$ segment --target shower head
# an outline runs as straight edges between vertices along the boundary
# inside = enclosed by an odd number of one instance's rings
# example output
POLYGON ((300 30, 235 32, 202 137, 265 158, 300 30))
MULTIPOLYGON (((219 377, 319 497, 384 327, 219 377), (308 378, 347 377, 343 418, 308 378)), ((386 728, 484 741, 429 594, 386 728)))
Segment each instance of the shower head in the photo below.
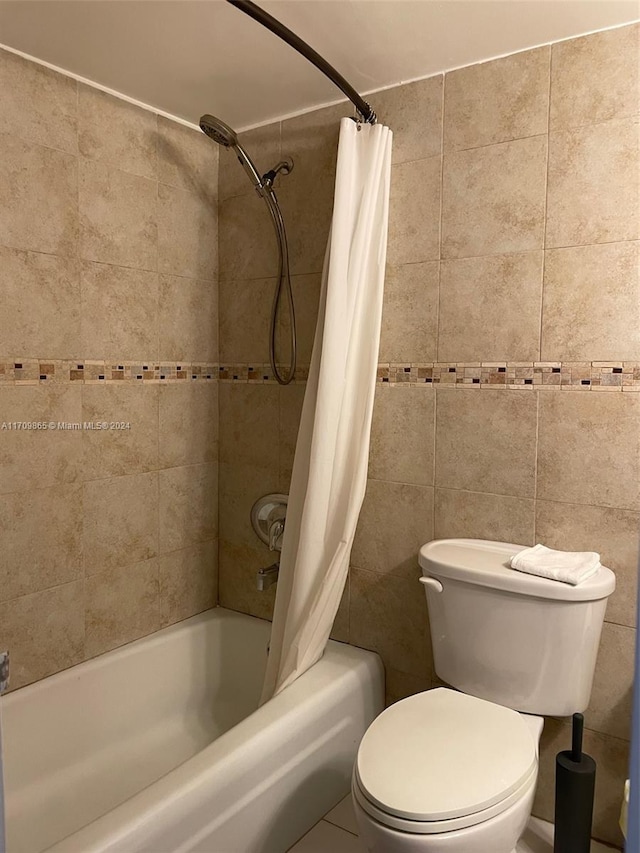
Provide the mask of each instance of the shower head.
POLYGON ((227 148, 238 146, 238 139, 234 130, 221 120, 209 114, 205 114, 200 118, 199 125, 203 132, 217 143, 227 148))
POLYGON ((200 118, 199 125, 202 131, 210 138, 227 149, 232 149, 243 168, 259 194, 263 194, 263 183, 255 165, 238 140, 236 132, 223 121, 209 114, 205 114, 200 118))

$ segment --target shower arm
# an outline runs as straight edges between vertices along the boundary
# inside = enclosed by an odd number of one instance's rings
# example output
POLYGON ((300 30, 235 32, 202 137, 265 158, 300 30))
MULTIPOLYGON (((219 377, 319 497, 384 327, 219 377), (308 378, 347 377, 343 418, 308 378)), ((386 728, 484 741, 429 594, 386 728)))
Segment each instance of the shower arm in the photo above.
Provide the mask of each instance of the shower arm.
POLYGON ((251 0, 226 0, 231 4, 265 27, 292 47, 314 65, 338 87, 349 99, 353 103, 361 118, 366 123, 373 124, 377 122, 376 112, 371 107, 336 69, 332 66, 308 44, 278 20, 258 6, 251 0))

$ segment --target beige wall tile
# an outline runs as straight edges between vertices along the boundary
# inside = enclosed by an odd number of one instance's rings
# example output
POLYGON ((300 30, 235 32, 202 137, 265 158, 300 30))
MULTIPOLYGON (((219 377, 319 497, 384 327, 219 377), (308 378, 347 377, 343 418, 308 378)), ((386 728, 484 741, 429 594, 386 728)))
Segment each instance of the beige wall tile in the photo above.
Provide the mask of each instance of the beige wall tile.
POLYGON ((0 648, 9 650, 11 655, 11 689, 16 689, 80 662, 83 658, 84 628, 84 581, 78 580, 47 590, 34 593, 0 605, 0 648))
POLYGON ((626 739, 631 738, 631 727, 636 629, 605 622, 603 626, 590 703, 585 713, 585 725, 596 731, 626 739))
MULTIPOLYGON (((81 475, 81 432, 77 430, 57 430, 0 430, 0 493, 4 494, 46 487, 66 482, 75 482, 81 475)), ((2 422, 52 423, 79 423, 81 419, 81 392, 78 386, 28 386, 0 387, 0 407, 2 422)))
POLYGON ((264 279, 234 280, 221 279, 219 286, 219 313, 220 363, 227 364, 252 362, 261 363, 269 363, 270 320, 277 278, 264 279))
POLYGON ((442 222, 442 256, 448 258, 531 251, 542 248, 544 225, 547 140, 545 136, 538 136, 445 155, 443 177, 442 222))
POLYGON ((629 758, 629 742, 593 732, 586 731, 584 742, 584 750, 595 758, 598 768, 596 779, 595 801, 592 833, 594 838, 622 847, 622 838, 619 822, 625 779, 628 774, 629 758))
POLYGON ((221 383, 219 388, 220 422, 220 462, 247 464, 277 472, 278 465, 279 403, 278 387, 274 385, 258 385, 221 383))
POLYGON ((348 643, 350 637, 349 622, 350 592, 350 578, 348 573, 342 595, 330 634, 330 639, 342 642, 348 643))
POLYGON ((379 362, 427 362, 436 360, 438 311, 439 262, 433 261, 393 267, 388 266, 386 271, 379 358, 379 362))
POLYGON ((218 541, 214 540, 185 548, 159 558, 159 582, 162 619, 165 624, 173 624, 215 606, 217 601, 218 563, 218 541))
POLYGON ((294 169, 290 176, 283 180, 282 188, 289 188, 293 185, 309 185, 316 181, 325 181, 332 185, 335 171, 341 119, 355 114, 353 108, 349 103, 341 103, 329 107, 323 108, 288 119, 281 123, 281 158, 291 157, 294 161, 294 169))
POLYGON ((379 383, 376 387, 376 392, 371 434, 369 461, 369 476, 375 479, 423 485, 432 485, 434 481, 434 447, 435 393, 432 386, 418 386, 390 385, 379 383))
POLYGON ((366 96, 368 101, 376 111, 379 122, 391 128, 393 135, 392 163, 397 163, 418 160, 440 154, 442 143, 442 119, 443 75, 436 76, 399 86, 366 96))
MULTIPOLYGON (((324 176, 319 176, 313 181, 306 177, 299 182, 284 185, 278 194, 279 201, 286 226, 291 275, 321 274, 323 267, 333 214, 334 186, 334 176, 332 172, 324 176)), ((274 261, 269 268, 272 275, 278 273, 274 261)), ((277 249, 274 249, 274 258, 277 258, 277 249)), ((261 268, 266 269, 266 264, 262 263, 261 268)), ((274 246, 278 246, 272 237, 274 246)))
POLYGON ((0 243, 7 247, 75 257, 78 241, 78 220, 77 189, 78 173, 77 158, 64 152, 23 141, 6 133, 0 133, 0 243))
POLYGON ((541 394, 538 455, 538 497, 542 499, 640 510, 640 399, 631 394, 606 394, 559 392, 541 394))
POLYGON ((157 157, 156 153, 157 119, 156 114, 95 88, 78 83, 78 146, 80 154, 90 159, 107 163, 122 171, 153 179, 157 177, 157 157))
POLYGON ((534 544, 534 501, 502 495, 485 494, 461 490, 435 489, 435 523, 434 538, 475 538, 506 542, 530 546, 534 544))
POLYGON ((281 180, 278 193, 286 223, 292 274, 320 273, 322 269, 332 216, 338 143, 341 117, 352 115, 351 106, 344 103, 315 111, 281 122, 281 157, 294 159, 294 168, 291 174, 281 180))
POLYGON ((81 159, 79 179, 80 239, 80 254, 83 259, 139 269, 157 270, 157 218, 157 185, 154 181, 124 172, 105 163, 81 159))
POLYGON ((86 633, 85 656, 90 658, 154 632, 161 627, 158 569, 158 559, 152 559, 121 568, 112 568, 88 578, 86 582, 86 633))
POLYGON ((439 255, 440 223, 440 202, 441 158, 437 156, 422 160, 398 164, 392 167, 391 176, 387 262, 392 266, 438 259, 439 255))
POLYGON ((76 259, 10 249, 0 248, 0 286, 3 296, 3 309, 0 313, 0 348, 5 355, 36 357, 56 359, 77 357, 84 354, 79 346, 80 316, 80 281, 78 265, 76 259))
POLYGON ((640 203, 638 165, 640 143, 637 117, 586 126, 567 131, 551 133, 549 139, 549 157, 546 247, 561 247, 638 239, 640 235, 640 203))
POLYGON ((511 393, 500 390, 468 390, 439 388, 437 393, 436 442, 436 486, 528 498, 534 497, 537 402, 534 392, 511 393))
POLYGON ((218 383, 206 384, 173 384, 159 387, 159 467, 164 468, 200 463, 210 463, 217 462, 218 454, 218 383))
POLYGON ((386 707, 394 703, 417 693, 423 692, 431 688, 433 682, 430 678, 423 676, 415 676, 387 667, 386 670, 386 707))
POLYGON ((640 86, 638 60, 640 48, 640 26, 636 24, 591 34, 586 36, 557 43, 552 46, 552 65, 550 122, 552 130, 636 115, 640 112, 640 86))
POLYGON ((280 387, 279 392, 279 488, 288 494, 289 490, 297 440, 305 393, 306 385, 293 384, 280 387))
POLYGON ((426 601, 422 587, 417 578, 412 580, 353 568, 350 573, 350 635, 352 644, 379 652, 386 669, 390 668, 419 678, 430 679, 432 668, 431 646, 426 601))
MULTIPOLYGON (((317 273, 305 275, 296 275, 291 278, 296 326, 297 348, 297 365, 306 365, 310 364, 318 316, 320 294, 321 290, 321 275, 317 273)), ((290 351, 290 317, 287 305, 286 294, 283 288, 278 315, 278 335, 276 343, 276 351, 277 359, 284 364, 288 364, 290 351)))
POLYGON ((593 551, 600 553, 602 563, 616 573, 616 590, 608 601, 606 615, 607 621, 635 627, 639 559, 640 527, 640 513, 605 507, 579 505, 538 500, 536 504, 536 541, 560 550, 593 551))
POLYGON ((540 321, 541 313, 543 252, 521 254, 499 255, 494 257, 457 259, 442 262, 440 278, 440 300, 438 330, 438 361, 538 361, 540 347, 540 321))
POLYGON ((85 385, 82 389, 82 422, 103 423, 128 423, 130 428, 116 429, 90 429, 82 431, 83 451, 83 480, 90 480, 156 470, 158 466, 158 401, 160 388, 152 385, 142 386, 108 384, 110 385, 85 385))
MULTIPOLYGON (((228 543, 246 546, 250 548, 260 548, 261 542, 251 524, 250 514, 253 505, 260 497, 279 491, 276 471, 239 463, 221 463, 219 471, 219 514, 220 538, 228 543)), ((280 555, 273 553, 269 555, 273 562, 280 555)))
MULTIPOLYGON (((219 273, 221 279, 243 280, 248 279, 262 279, 276 276, 278 271, 278 246, 273 225, 266 204, 253 191, 251 195, 233 197, 220 202, 218 239, 219 243, 219 273)), ((289 243, 291 243, 295 219, 282 203, 283 212, 289 243)))
POLYGON ((85 575, 89 576, 147 560, 158 554, 158 473, 143 473, 84 483, 83 503, 84 507, 83 546, 85 575))
POLYGON ((433 539, 433 487, 428 487, 386 482, 370 479, 360 515, 351 557, 352 566, 381 574, 398 576, 417 583, 420 573, 418 565, 418 551, 422 545, 433 539))
POLYGON ((159 503, 160 553, 165 554, 194 544, 211 540, 217 538, 218 528, 218 473, 217 464, 200 464, 166 469, 159 472, 159 503))
MULTIPOLYGON (((239 140, 253 161, 261 175, 265 173, 272 168, 282 159, 280 155, 280 121, 260 127, 238 134, 239 140)), ((233 151, 229 149, 219 147, 219 180, 218 187, 221 200, 240 195, 256 195, 252 184, 233 151)))
POLYGON ((158 268, 161 273, 210 280, 215 279, 218 273, 217 210, 216 196, 210 196, 203 192, 198 195, 160 183, 158 189, 158 268))
POLYGON ((256 574, 259 569, 271 565, 274 561, 274 555, 268 551, 267 547, 259 543, 257 547, 230 543, 220 540, 219 547, 219 605, 224 607, 265 619, 272 620, 277 586, 275 584, 265 591, 258 591, 256 585, 256 574))
POLYGON ((76 484, 64 484, 50 488, 18 493, 0 497, 0 600, 7 600, 69 582, 82 576, 82 487, 76 484))
MULTIPOLYGON (((595 800, 593 826, 593 837, 621 848, 623 838, 618 824, 623 795, 624 781, 628 776, 629 745, 627 741, 586 730, 583 745, 585 752, 593 757, 597 764, 595 800)), ((571 731, 569 725, 552 719, 546 719, 541 742, 540 768, 533 814, 550 821, 554 821, 555 757, 557 752, 571 748, 571 731)))
POLYGON ((160 358, 172 361, 210 361, 214 362, 218 360, 218 286, 216 282, 175 276, 161 275, 159 281, 159 348, 160 358))
POLYGON ((71 154, 77 153, 77 82, 70 78, 4 50, 0 50, 0 90, 4 94, 0 103, 0 125, 7 132, 31 142, 62 150, 71 154))
POLYGON ((546 252, 544 278, 544 307, 542 319, 542 360, 549 361, 632 360, 640 358, 640 243, 609 243, 598 245, 552 250, 546 252))
POLYGON ((158 178, 161 183, 201 195, 208 200, 217 198, 218 190, 218 166, 220 147, 199 130, 187 127, 178 122, 158 115, 157 146, 158 178))
POLYGON ((104 359, 113 361, 158 358, 158 275, 154 272, 96 263, 84 262, 81 273, 82 317, 81 354, 83 358, 104 359))
POLYGON ((549 100, 550 46, 545 46, 449 72, 446 76, 445 84, 444 150, 461 150, 547 133, 549 100))

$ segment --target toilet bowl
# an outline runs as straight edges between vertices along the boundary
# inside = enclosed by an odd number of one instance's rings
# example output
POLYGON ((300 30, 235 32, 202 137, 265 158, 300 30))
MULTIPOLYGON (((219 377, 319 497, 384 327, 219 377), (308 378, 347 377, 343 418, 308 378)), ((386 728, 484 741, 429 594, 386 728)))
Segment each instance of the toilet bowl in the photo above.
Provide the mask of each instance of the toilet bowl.
POLYGON ((524 715, 503 706, 445 688, 438 688, 398 702, 381 714, 367 731, 360 746, 352 780, 353 801, 362 841, 371 853, 512 853, 530 817, 538 771, 538 745, 543 723, 540 717, 524 715))

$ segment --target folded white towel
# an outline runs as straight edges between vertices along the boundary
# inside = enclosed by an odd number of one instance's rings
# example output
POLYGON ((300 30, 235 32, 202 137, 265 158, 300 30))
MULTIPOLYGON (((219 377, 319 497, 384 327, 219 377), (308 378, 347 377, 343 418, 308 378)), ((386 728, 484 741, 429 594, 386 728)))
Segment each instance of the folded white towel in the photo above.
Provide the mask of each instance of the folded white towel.
POLYGON ((533 547, 522 550, 511 558, 511 567, 519 571, 574 585, 581 583, 597 572, 601 565, 599 553, 593 552, 567 552, 550 549, 538 543, 533 547))

